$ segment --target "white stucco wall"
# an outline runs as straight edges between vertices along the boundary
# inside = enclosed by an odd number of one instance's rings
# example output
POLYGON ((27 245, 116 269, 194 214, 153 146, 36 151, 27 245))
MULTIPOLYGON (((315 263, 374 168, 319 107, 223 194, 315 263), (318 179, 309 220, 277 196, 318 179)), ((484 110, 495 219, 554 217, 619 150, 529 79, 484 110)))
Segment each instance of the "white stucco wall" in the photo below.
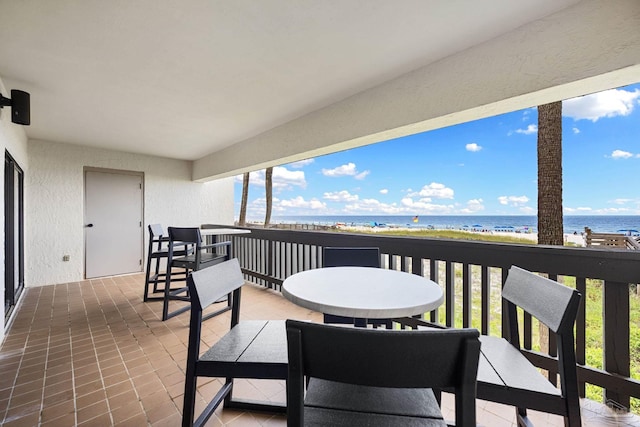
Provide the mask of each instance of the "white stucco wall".
POLYGON ((84 168, 89 167, 144 172, 144 220, 145 250, 147 237, 146 224, 159 222, 165 226, 197 226, 203 223, 233 224, 233 180, 229 178, 203 183, 192 182, 192 162, 126 153, 44 141, 30 140, 27 144, 30 170, 26 177, 26 197, 29 207, 26 213, 26 228, 25 245, 29 254, 26 260, 25 273, 27 286, 37 286, 84 280, 84 168), (64 263, 61 258, 66 254, 70 255, 70 261, 64 263))
MULTIPOLYGON (((11 111, 10 107, 5 107, 0 110, 0 148, 9 152, 9 153, 20 166, 26 174, 28 170, 27 155, 27 139, 24 131, 23 126, 11 123, 11 111)), ((5 288, 4 277, 4 266, 5 254, 3 245, 0 254, 1 259, 0 266, 0 293, 4 302, 4 292, 5 288)), ((3 314, 0 318, 0 342, 4 336, 5 324, 5 318, 3 314)), ((9 92, 5 87, 0 78, 0 92, 6 97, 10 97, 9 92)), ((0 202, 1 207, 0 212, 0 216, 2 219, 2 224, 4 224, 4 196, 0 202)), ((0 176, 0 188, 4 189, 4 172, 0 176)), ((0 229, 0 233, 4 243, 4 225, 0 229)))

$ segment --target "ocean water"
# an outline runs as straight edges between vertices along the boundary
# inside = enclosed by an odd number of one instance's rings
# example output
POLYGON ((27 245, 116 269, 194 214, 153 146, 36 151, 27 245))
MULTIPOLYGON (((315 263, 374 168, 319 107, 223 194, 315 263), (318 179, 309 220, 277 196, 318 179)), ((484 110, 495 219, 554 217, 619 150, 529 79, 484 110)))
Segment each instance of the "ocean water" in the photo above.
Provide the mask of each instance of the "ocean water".
MULTIPOLYGON (((499 230, 524 232, 528 231, 537 232, 537 216, 437 216, 433 215, 417 216, 417 223, 412 216, 395 216, 373 215, 371 216, 281 216, 272 218, 272 223, 289 223, 331 225, 338 223, 357 226, 385 225, 391 227, 431 228, 442 229, 458 229, 499 230)), ((630 229, 634 235, 640 233, 640 216, 564 216, 564 233, 582 233, 585 227, 589 227, 593 232, 610 233, 624 233, 630 229)))

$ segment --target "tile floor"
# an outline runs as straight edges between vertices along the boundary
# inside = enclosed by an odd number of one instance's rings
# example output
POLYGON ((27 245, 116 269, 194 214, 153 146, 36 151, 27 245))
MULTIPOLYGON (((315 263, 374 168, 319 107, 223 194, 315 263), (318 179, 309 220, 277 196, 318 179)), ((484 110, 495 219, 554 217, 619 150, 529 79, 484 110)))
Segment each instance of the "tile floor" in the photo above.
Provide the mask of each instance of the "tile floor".
MULTIPOLYGON (((160 321, 161 302, 142 303, 143 275, 131 275, 27 289, 17 314, 0 349, 0 423, 4 426, 175 426, 180 425, 189 314, 185 313, 166 322, 160 321)), ((242 318, 269 319, 297 318, 321 321, 320 315, 289 303, 279 293, 251 285, 244 287, 242 318)), ((282 416, 217 409, 207 426, 286 426, 286 419, 282 416)), ((640 426, 637 417, 608 415, 602 406, 587 400, 583 404, 584 426, 640 426)), ((238 381, 236 395, 257 399, 284 401, 284 383, 270 381, 238 381)), ((487 427, 514 426, 513 408, 482 401, 478 401, 478 422, 487 427)), ((228 330, 229 312, 205 322, 202 341, 209 346, 228 330)), ((214 395, 220 383, 216 378, 199 382, 199 401, 196 413, 200 412, 208 398, 214 395)), ((559 417, 542 414, 531 414, 537 426, 563 426, 559 417)), ((443 409, 446 417, 453 417, 451 396, 443 397, 443 409)))

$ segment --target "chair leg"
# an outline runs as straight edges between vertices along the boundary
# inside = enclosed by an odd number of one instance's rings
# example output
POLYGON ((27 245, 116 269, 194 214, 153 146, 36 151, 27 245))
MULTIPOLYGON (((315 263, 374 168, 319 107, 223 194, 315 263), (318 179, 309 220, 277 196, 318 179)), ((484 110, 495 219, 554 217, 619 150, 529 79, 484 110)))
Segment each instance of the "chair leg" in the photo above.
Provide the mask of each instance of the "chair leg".
POLYGON ((224 399, 223 407, 229 407, 230 404, 232 400, 233 388, 233 378, 226 378, 225 387, 229 389, 224 399))
POLYGON ((155 271, 155 276, 156 280, 154 282, 153 292, 156 293, 158 292, 158 280, 160 276, 159 272, 160 262, 160 258, 158 258, 157 260, 156 258, 155 271))
POLYGON ((165 284, 163 304, 163 309, 162 320, 165 321, 168 319, 169 304, 171 277, 171 267, 167 265, 167 269, 165 275, 165 284))
POLYGON ((367 320, 365 319, 359 318, 355 318, 354 321, 354 326, 357 327, 366 328, 367 322, 367 320))
POLYGON ((526 408, 522 408, 516 407, 516 418, 518 427, 532 427, 533 425, 527 416, 527 412, 526 408))
POLYGON ((185 391, 184 395, 183 404, 182 427, 189 427, 193 426, 194 421, 195 403, 196 389, 196 385, 197 377, 191 373, 191 375, 187 374, 185 381, 185 391))
POLYGON ((148 301, 148 296, 150 280, 151 255, 150 257, 150 254, 147 259, 146 271, 145 284, 143 299, 143 303, 148 301))
MULTIPOLYGON (((190 310, 191 306, 189 302, 189 297, 179 297, 178 294, 188 291, 188 288, 184 287, 176 289, 171 289, 170 285, 172 280, 172 268, 168 266, 165 275, 165 288, 163 294, 163 305, 162 320, 165 321, 186 311, 190 310), (177 300, 189 303, 182 307, 169 312, 169 302, 172 300, 177 300)), ((184 279, 175 279, 178 280, 186 280, 186 275, 184 279)), ((190 270, 186 269, 187 273, 190 270)))

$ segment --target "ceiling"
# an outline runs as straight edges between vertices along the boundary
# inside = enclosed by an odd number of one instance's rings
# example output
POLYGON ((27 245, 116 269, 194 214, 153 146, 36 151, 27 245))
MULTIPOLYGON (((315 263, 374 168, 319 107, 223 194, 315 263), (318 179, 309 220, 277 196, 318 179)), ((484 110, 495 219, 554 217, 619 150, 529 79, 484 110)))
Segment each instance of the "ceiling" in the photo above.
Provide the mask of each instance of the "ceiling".
POLYGON ((347 98, 362 91, 496 37, 579 2, 575 0, 402 0, 137 0, 0 0, 0 76, 7 89, 19 89, 31 92, 31 125, 24 128, 29 138, 84 145, 193 161, 347 98))

